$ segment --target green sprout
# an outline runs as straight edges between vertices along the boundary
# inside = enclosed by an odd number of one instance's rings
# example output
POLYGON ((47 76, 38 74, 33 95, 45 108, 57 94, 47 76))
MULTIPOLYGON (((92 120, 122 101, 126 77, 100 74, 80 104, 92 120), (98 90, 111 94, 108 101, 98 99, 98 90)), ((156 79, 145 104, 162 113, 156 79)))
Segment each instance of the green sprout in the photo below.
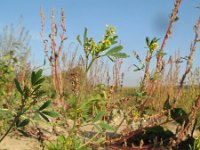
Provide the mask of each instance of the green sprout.
POLYGON ((86 57, 85 64, 85 72, 87 73, 90 68, 95 60, 101 57, 103 57, 107 56, 111 61, 115 61, 118 58, 125 58, 130 57, 126 54, 121 52, 123 48, 123 46, 119 45, 118 46, 114 46, 117 42, 118 44, 117 40, 118 36, 116 34, 116 28, 108 25, 106 25, 106 28, 105 33, 102 40, 98 42, 94 42, 96 41, 92 38, 89 38, 87 35, 87 28, 85 28, 83 37, 83 41, 81 41, 80 36, 80 35, 77 36, 77 40, 81 46, 82 46, 85 53, 85 59, 86 57))
POLYGON ((151 54, 159 47, 158 42, 159 39, 158 39, 155 37, 150 41, 149 37, 146 37, 146 43, 149 49, 151 54))

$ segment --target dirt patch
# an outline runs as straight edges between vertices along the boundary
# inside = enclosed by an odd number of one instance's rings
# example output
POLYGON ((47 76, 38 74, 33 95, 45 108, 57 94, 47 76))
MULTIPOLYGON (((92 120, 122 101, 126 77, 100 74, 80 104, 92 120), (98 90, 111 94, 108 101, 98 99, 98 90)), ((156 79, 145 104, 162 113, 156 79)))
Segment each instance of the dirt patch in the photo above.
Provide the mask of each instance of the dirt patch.
MULTIPOLYGON (((40 144, 37 140, 36 138, 26 137, 21 136, 18 134, 11 134, 5 138, 0 145, 0 150, 41 150, 40 144)), ((67 136, 67 130, 71 127, 71 123, 69 120, 70 127, 66 128, 62 127, 56 127, 55 129, 57 134, 55 134, 52 128, 53 127, 49 125, 44 123, 40 123, 38 126, 43 132, 46 138, 45 143, 49 141, 55 140, 58 135, 65 134, 63 135, 67 136)), ((93 126, 86 126, 81 128, 82 133, 81 135, 86 141, 89 137, 90 138, 96 134, 96 132, 93 126)), ((174 134, 175 133, 177 125, 174 123, 168 123, 163 125, 164 128, 167 129, 171 130, 174 134)), ((127 126, 125 122, 120 128, 118 131, 118 134, 126 130, 127 126)), ((114 126, 118 125, 121 120, 119 118, 115 120, 113 124, 114 126)), ((200 134, 198 130, 195 130, 194 135, 194 137, 199 137, 200 134)), ((138 124, 133 124, 133 128, 137 128, 138 124)), ((108 133, 111 134, 113 133, 108 133)))
POLYGON ((15 136, 11 137, 7 136, 2 142, 1 144, 0 142, 0 150, 41 150, 40 145, 40 144, 36 139, 25 137, 19 137, 15 136))

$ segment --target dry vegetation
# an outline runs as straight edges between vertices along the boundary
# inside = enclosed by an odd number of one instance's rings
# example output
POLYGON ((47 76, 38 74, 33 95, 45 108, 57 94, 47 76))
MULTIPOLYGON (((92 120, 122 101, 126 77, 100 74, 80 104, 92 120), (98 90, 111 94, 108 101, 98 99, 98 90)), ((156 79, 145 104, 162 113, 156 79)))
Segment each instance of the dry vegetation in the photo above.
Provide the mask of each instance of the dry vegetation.
POLYGON ((168 29, 159 49, 158 38, 146 38, 147 49, 146 58, 143 63, 136 51, 132 52, 134 57, 139 61, 135 71, 140 71, 144 70, 144 74, 139 86, 134 88, 123 87, 123 81, 124 75, 121 71, 121 66, 125 58, 130 57, 126 54, 122 52, 123 47, 118 43, 115 28, 107 25, 103 39, 97 43, 93 38, 88 37, 88 31, 86 27, 82 36, 76 36, 80 47, 69 46, 68 50, 63 50, 63 44, 67 39, 65 34, 67 29, 65 22, 64 10, 62 8, 61 17, 61 23, 56 25, 54 8, 52 9, 51 24, 51 32, 48 37, 45 33, 45 16, 41 8, 42 31, 41 35, 44 46, 44 53, 50 66, 51 72, 51 76, 44 76, 40 67, 33 69, 28 61, 28 40, 28 35, 22 27, 20 37, 16 37, 11 33, 7 32, 0 41, 1 54, 0 60, 0 145, 4 150, 6 147, 6 140, 14 136, 22 140, 25 137, 35 144, 30 149, 66 150, 107 149, 111 149, 115 150, 120 149, 128 150, 145 149, 153 149, 157 150, 168 149, 200 149, 200 137, 197 133, 200 128, 200 118, 199 114, 200 100, 200 72, 199 68, 193 68, 193 61, 197 45, 200 40, 199 37, 200 17, 194 25, 194 38, 187 56, 180 57, 181 51, 175 52, 174 56, 165 57, 165 46, 168 40, 172 35, 172 30, 174 25, 178 19, 178 10, 182 0, 176 0, 171 15, 168 29), (112 61, 113 69, 112 73, 108 71, 110 66, 107 60, 112 61), (182 62, 186 62, 185 69, 181 75, 180 67, 184 66, 182 62), (155 59, 156 61, 154 68, 150 68, 150 63, 155 59), (79 49, 83 49, 83 55, 80 55, 79 49))

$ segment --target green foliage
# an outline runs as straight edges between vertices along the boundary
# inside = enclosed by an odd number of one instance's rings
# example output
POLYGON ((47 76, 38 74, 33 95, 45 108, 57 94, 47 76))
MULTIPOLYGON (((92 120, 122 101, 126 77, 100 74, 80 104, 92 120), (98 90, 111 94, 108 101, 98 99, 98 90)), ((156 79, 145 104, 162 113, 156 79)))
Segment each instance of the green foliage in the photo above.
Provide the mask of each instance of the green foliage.
POLYGON ((39 111, 40 111, 48 107, 49 105, 50 107, 51 101, 52 100, 49 100, 45 102, 44 103, 39 109, 39 111))
POLYGON ((150 127, 148 128, 143 131, 142 131, 131 138, 127 141, 127 145, 129 146, 133 145, 133 144, 138 146, 140 145, 140 141, 143 140, 144 144, 143 142, 144 145, 148 145, 152 143, 156 138, 156 142, 154 143, 154 147, 157 147, 160 141, 163 141, 162 145, 163 144, 165 146, 167 145, 170 139, 170 138, 174 137, 173 131, 172 133, 170 130, 165 130, 162 126, 156 125, 152 127, 150 127))
POLYGON ((59 115, 59 114, 53 111, 43 111, 41 112, 47 116, 54 117, 58 117, 59 115))
MULTIPOLYGON (((33 109, 34 106, 38 106, 36 105, 39 104, 39 101, 42 97, 45 91, 41 90, 42 84, 45 78, 44 78, 42 74, 42 70, 41 69, 36 72, 34 70, 31 75, 31 86, 27 85, 22 86, 18 80, 16 78, 15 81, 16 89, 17 89, 21 96, 21 99, 20 104, 16 110, 15 110, 12 123, 10 124, 10 128, 8 128, 7 132, 0 138, 0 142, 6 137, 9 132, 11 132, 11 129, 15 127, 16 128, 21 132, 23 131, 23 135, 26 132, 20 129, 23 128, 30 123, 30 113, 33 109), (22 119, 25 117, 26 117, 26 119, 22 119)), ((41 105, 38 110, 35 111, 35 113, 39 113, 46 121, 49 121, 49 118, 47 116, 53 117, 57 117, 59 115, 55 112, 51 111, 47 111, 46 108, 50 105, 50 101, 49 101, 42 103, 42 107, 41 105)))
POLYGON ((87 31, 88 31, 87 28, 85 28, 83 38, 83 43, 82 40, 81 42, 80 35, 77 36, 77 40, 84 50, 86 59, 85 66, 85 71, 88 72, 88 71, 95 60, 101 57, 107 56, 111 61, 113 61, 118 58, 125 58, 130 57, 126 54, 121 52, 123 48, 121 45, 113 47, 117 42, 117 38, 118 38, 115 34, 115 32, 116 28, 106 25, 106 29, 103 40, 99 41, 100 42, 95 42, 93 38, 88 38, 87 31))
POLYGON ((187 125, 189 121, 189 117, 187 113, 181 108, 175 108, 171 109, 171 105, 169 101, 169 96, 168 99, 165 101, 163 109, 166 110, 170 110, 170 114, 171 118, 175 120, 175 121, 181 125, 184 123, 185 123, 185 127, 187 125))
POLYGON ((196 120, 197 124, 197 127, 200 127, 200 112, 198 112, 196 120))
MULTIPOLYGON (((88 122, 86 121, 91 121, 91 115, 93 106, 98 106, 99 104, 103 104, 104 100, 102 96, 99 94, 95 96, 91 96, 85 99, 86 100, 82 102, 77 105, 76 102, 76 97, 72 96, 70 98, 69 103, 70 107, 68 111, 67 112, 67 113, 71 119, 74 119, 78 117, 81 121, 88 122)), ((99 121, 97 120, 101 118, 101 113, 97 115, 99 116, 96 116, 95 122, 97 121, 99 121)))
POLYGON ((78 137, 74 135, 66 137, 64 135, 60 135, 56 140, 55 142, 47 145, 48 150, 67 150, 71 149, 78 150, 87 150, 89 149, 85 146, 82 146, 81 148, 82 142, 79 137, 78 137))
MULTIPOLYGON (((114 27, 106 26, 106 30, 102 40, 97 42, 92 38, 88 38, 88 30, 85 28, 82 41, 79 35, 77 37, 77 41, 83 48, 85 55, 85 59, 82 57, 84 69, 81 67, 73 68, 67 72, 62 72, 62 75, 70 76, 72 73, 77 71, 80 77, 81 84, 83 84, 78 94, 74 94, 69 90, 68 94, 64 93, 64 99, 67 104, 67 109, 63 108, 60 114, 54 111, 50 108, 52 101, 48 96, 56 97, 51 88, 49 83, 51 82, 49 76, 49 82, 46 82, 46 87, 44 88, 43 84, 45 80, 42 69, 32 72, 30 77, 29 82, 22 83, 17 78, 13 80, 17 89, 16 103, 12 103, 17 105, 11 110, 10 108, 4 108, 0 109, 0 118, 4 119, 9 116, 7 123, 11 124, 7 131, 0 140, 0 143, 9 132, 14 128, 24 135, 28 135, 25 130, 25 128, 34 118, 30 118, 34 115, 48 122, 53 118, 59 117, 55 124, 57 126, 57 121, 63 125, 66 125, 66 120, 61 119, 73 120, 73 125, 69 124, 69 131, 67 131, 67 136, 62 135, 57 138, 55 142, 47 144, 47 148, 51 150, 85 149, 89 149, 90 144, 104 144, 109 131, 116 134, 122 124, 126 124, 127 128, 134 129, 131 125, 139 123, 134 121, 135 117, 139 120, 141 116, 146 117, 144 114, 152 115, 154 110, 151 106, 139 105, 148 100, 154 99, 154 95, 158 94, 156 93, 149 94, 149 91, 154 93, 154 88, 150 89, 144 89, 147 88, 151 88, 151 83, 147 83, 148 86, 141 90, 141 88, 132 90, 129 92, 130 100, 128 94, 107 92, 107 88, 105 84, 100 84, 94 87, 90 93, 84 94, 88 91, 83 83, 87 81, 87 75, 88 71, 92 66, 95 60, 102 57, 106 57, 113 61, 119 58, 126 58, 129 56, 122 52, 123 46, 117 45, 117 38, 114 27), (81 137, 81 129, 86 126, 90 126, 90 128, 94 129, 95 135, 89 139, 89 142, 81 137), (123 114, 122 122, 118 125, 114 125, 110 122, 112 121, 121 114, 123 114), (45 93, 44 89, 49 90, 49 93, 45 93), (124 97, 128 97, 128 99, 124 99, 124 97), (45 100, 42 99, 45 95, 45 100), (114 98, 111 97, 112 93, 114 98)), ((127 146, 138 145, 139 147, 141 140, 146 145, 154 143, 154 146, 161 146, 156 144, 161 143, 165 146, 169 143, 171 138, 175 140, 176 136, 171 131, 165 130, 162 126, 153 124, 150 119, 147 125, 140 121, 140 132, 136 132, 131 138, 126 141, 129 145, 127 146)), ((4 95, 6 96, 5 84, 15 77, 15 67, 14 63, 18 61, 13 51, 11 51, 0 58, 0 98, 4 95)), ((172 108, 169 97, 169 95, 164 104, 163 108, 168 116, 181 125, 187 125, 189 121, 189 116, 183 108, 179 107, 172 108)), ((154 52, 158 47, 158 39, 154 37, 151 41, 147 36, 146 41, 149 50, 148 54, 151 58, 154 52)), ((135 71, 143 70, 145 67, 138 55, 134 54, 141 65, 141 67, 134 64, 136 68, 135 71)), ((157 74, 153 74, 149 76, 149 81, 158 81, 162 78, 157 74)), ((199 149, 199 139, 196 139, 194 145, 195 149, 199 149)), ((156 55, 166 55, 161 49, 157 51, 156 55)), ((71 78, 69 78, 69 83, 71 82, 71 78)), ((155 90, 157 88, 155 84, 155 90)), ((197 122, 199 121, 197 117, 197 122)))
POLYGON ((92 121, 93 121, 93 123, 97 122, 97 121, 101 120, 104 114, 105 113, 101 111, 97 113, 97 114, 92 121))
POLYGON ((1 56, 0 54, 0 96, 6 95, 4 94, 7 92, 5 88, 5 85, 9 84, 14 77, 15 73, 15 68, 14 70, 15 66, 14 65, 17 61, 17 59, 14 54, 14 51, 11 51, 1 56))
POLYGON ((17 121, 16 124, 17 128, 23 127, 29 124, 30 120, 29 119, 25 119, 21 122, 17 121))
POLYGON ((168 97, 164 104, 163 110, 164 109, 165 110, 169 110, 171 107, 169 99, 169 97, 168 97))
POLYGON ((200 150, 200 138, 195 138, 195 150, 200 150))
POLYGON ((181 108, 176 108, 172 109, 170 113, 171 113, 172 120, 173 119, 178 123, 182 125, 185 121, 185 124, 186 126, 189 121, 189 119, 187 113, 181 108))
POLYGON ((196 138, 192 140, 195 141, 193 143, 189 144, 189 150, 200 150, 200 138, 196 138))
POLYGON ((159 38, 158 40, 155 36, 151 41, 148 36, 147 38, 146 36, 146 43, 149 49, 151 54, 159 47, 157 41, 158 43, 159 38))
POLYGON ((98 124, 99 126, 100 127, 105 130, 111 131, 115 131, 115 128, 114 128, 110 125, 102 121, 98 124))

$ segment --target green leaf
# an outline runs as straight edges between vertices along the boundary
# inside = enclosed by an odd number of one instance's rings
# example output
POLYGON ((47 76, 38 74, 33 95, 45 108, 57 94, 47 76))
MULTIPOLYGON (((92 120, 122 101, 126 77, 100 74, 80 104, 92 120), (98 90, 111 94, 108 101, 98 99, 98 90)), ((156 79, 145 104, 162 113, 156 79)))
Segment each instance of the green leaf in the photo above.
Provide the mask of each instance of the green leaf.
POLYGON ((57 141, 59 141, 61 143, 65 143, 66 139, 64 135, 60 135, 57 139, 57 141))
POLYGON ((38 97, 40 97, 46 93, 45 91, 41 90, 42 91, 38 91, 34 94, 38 97))
POLYGON ((124 53, 119 52, 123 49, 123 46, 119 45, 119 46, 114 47, 109 50, 105 55, 108 56, 109 60, 110 58, 112 62, 112 58, 110 57, 121 58, 126 58, 130 56, 124 53))
POLYGON ((115 131, 115 128, 104 122, 100 122, 99 124, 103 129, 108 130, 115 131))
POLYGON ((102 132, 102 130, 98 125, 94 124, 94 127, 100 132, 102 132))
POLYGON ((24 93, 23 94, 25 99, 27 99, 30 95, 29 96, 30 92, 30 89, 25 85, 24 89, 24 93))
POLYGON ((34 93, 40 89, 41 85, 37 85, 39 86, 35 87, 33 92, 31 93, 34 93))
POLYGON ((102 119, 102 118, 104 114, 101 110, 99 113, 98 111, 98 113, 93 120, 94 123, 102 119))
POLYGON ((102 99, 100 95, 99 94, 95 96, 93 96, 82 103, 79 107, 79 109, 85 109, 86 106, 90 104, 94 101, 101 100, 102 99))
POLYGON ((34 86, 42 83, 45 79, 46 78, 41 78, 35 82, 34 85, 34 86))
POLYGON ((113 62, 114 62, 114 60, 111 56, 107 55, 108 58, 113 62))
POLYGON ((163 109, 167 110, 171 108, 171 106, 169 100, 169 95, 166 101, 165 101, 163 109))
POLYGON ((114 47, 109 50, 106 54, 107 55, 111 55, 111 56, 116 53, 119 53, 123 48, 124 47, 120 45, 115 47, 114 47))
POLYGON ((42 76, 42 74, 43 70, 41 69, 39 69, 35 74, 35 78, 38 79, 42 76))
POLYGON ((27 125, 30 121, 29 119, 24 119, 22 122, 17 125, 17 127, 23 127, 27 125))
POLYGON ((117 58, 126 58, 130 56, 124 53, 114 53, 109 55, 117 58))
POLYGON ((41 69, 40 69, 36 72, 33 71, 31 75, 31 80, 32 86, 36 85, 41 83, 40 82, 43 82, 44 79, 42 78, 41 80, 43 70, 41 69), (40 80, 41 81, 39 81, 39 80, 40 80), (36 84, 36 83, 37 83, 38 84, 36 84))
POLYGON ((16 123, 15 123, 17 127, 18 127, 20 120, 19 122, 19 118, 17 118, 16 121, 16 123))
POLYGON ((19 82, 17 79, 14 79, 17 90, 22 94, 23 94, 23 92, 19 82))
POLYGON ((53 117, 58 117, 60 115, 56 112, 52 111, 42 111, 42 113, 48 116, 53 117))
POLYGON ((34 82, 35 78, 35 71, 33 71, 31 75, 31 82, 32 86, 33 84, 35 81, 34 82))
POLYGON ((77 39, 78 43, 82 46, 82 43, 80 39, 80 35, 78 35, 76 39, 77 39))
POLYGON ((146 37, 146 43, 148 47, 150 43, 149 37, 146 37))
POLYGON ((185 120, 185 124, 186 126, 189 121, 189 119, 187 113, 181 108, 173 108, 175 109, 171 110, 170 115, 171 113, 171 118, 175 120, 175 121, 181 125, 182 125, 185 120))
POLYGON ((41 112, 39 112, 40 116, 45 120, 48 122, 50 122, 48 118, 49 117, 47 117, 41 112))
POLYGON ((27 137, 31 136, 30 135, 30 134, 24 131, 25 130, 17 129, 20 133, 27 137))
POLYGON ((103 138, 98 138, 97 141, 94 142, 100 145, 102 145, 106 140, 106 139, 102 137, 103 138))
POLYGON ((51 100, 49 100, 45 102, 39 109, 39 111, 43 110, 48 107, 51 103, 51 100))
POLYGON ((86 43, 87 35, 87 28, 85 28, 84 31, 84 43, 86 43))

